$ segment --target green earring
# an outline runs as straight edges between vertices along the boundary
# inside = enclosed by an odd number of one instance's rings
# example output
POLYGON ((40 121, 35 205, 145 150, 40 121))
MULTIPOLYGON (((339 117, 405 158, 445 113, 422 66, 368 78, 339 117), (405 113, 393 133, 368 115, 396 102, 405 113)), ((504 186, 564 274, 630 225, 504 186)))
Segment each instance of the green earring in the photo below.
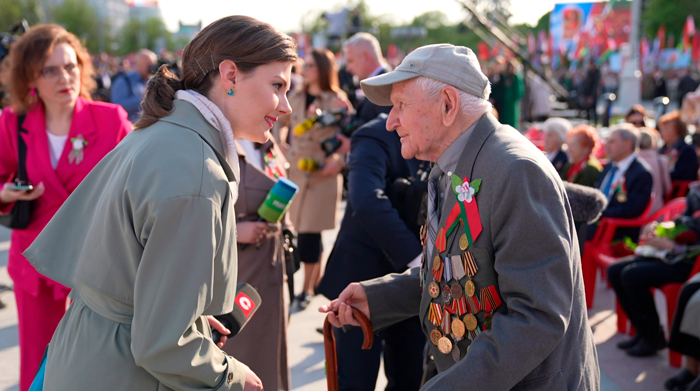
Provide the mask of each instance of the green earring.
POLYGON ((233 96, 234 95, 234 91, 233 88, 230 88, 227 92, 227 93, 229 96, 233 96))

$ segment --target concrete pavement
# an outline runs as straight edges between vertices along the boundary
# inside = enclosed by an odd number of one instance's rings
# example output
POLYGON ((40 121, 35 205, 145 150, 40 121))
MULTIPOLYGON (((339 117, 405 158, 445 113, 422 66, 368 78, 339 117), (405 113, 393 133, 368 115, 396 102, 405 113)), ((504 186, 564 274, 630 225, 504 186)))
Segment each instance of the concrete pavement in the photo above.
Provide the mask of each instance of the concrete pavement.
MULTIPOLYGON (((667 350, 654 357, 642 359, 629 357, 621 351, 615 348, 615 344, 625 337, 616 333, 616 316, 614 312, 614 293, 599 281, 594 308, 588 313, 597 346, 602 378, 602 391, 662 390, 664 380, 675 374, 677 369, 668 367, 667 350)), ((324 317, 315 310, 328 300, 318 295, 305 311, 293 310, 289 327, 289 361, 292 379, 292 388, 296 391, 321 391, 326 389, 324 364, 323 341, 322 335, 316 332, 316 328, 321 327, 324 317)), ((7 302, 7 307, 0 310, 0 391, 18 391, 19 363, 19 349, 17 343, 17 331, 16 310, 12 292, 0 293, 0 298, 7 302)), ((7 272, 7 251, 9 247, 9 231, 0 226, 0 284, 12 285, 7 272)), ((326 260, 336 236, 336 231, 324 232, 323 238, 325 253, 323 259, 326 260)), ((665 305, 662 297, 657 297, 657 304, 661 318, 665 319, 665 305)), ((376 390, 383 390, 386 385, 386 379, 381 368, 376 390)), ((300 288, 302 281, 302 273, 295 275, 296 286, 300 288)))

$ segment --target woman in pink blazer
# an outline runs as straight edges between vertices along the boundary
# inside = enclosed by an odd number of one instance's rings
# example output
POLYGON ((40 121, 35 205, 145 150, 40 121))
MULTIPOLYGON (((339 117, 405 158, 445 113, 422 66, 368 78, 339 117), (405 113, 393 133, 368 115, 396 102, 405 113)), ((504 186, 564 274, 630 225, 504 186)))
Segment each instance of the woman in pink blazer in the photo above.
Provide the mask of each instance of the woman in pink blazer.
POLYGON ((41 25, 30 29, 12 48, 10 70, 11 74, 10 89, 13 106, 4 109, 0 118, 0 183, 6 184, 14 179, 18 169, 18 116, 25 115, 20 134, 27 146, 26 167, 28 179, 35 188, 31 191, 10 190, 4 186, 0 192, 0 213, 9 214, 16 200, 33 200, 31 219, 27 228, 12 231, 7 270, 14 282, 19 321, 20 363, 20 391, 28 389, 38 368, 45 349, 66 309, 69 289, 39 274, 22 255, 71 193, 91 170, 132 129, 126 113, 120 106, 89 101, 90 91, 94 88, 93 71, 89 55, 74 35, 57 25, 41 25))

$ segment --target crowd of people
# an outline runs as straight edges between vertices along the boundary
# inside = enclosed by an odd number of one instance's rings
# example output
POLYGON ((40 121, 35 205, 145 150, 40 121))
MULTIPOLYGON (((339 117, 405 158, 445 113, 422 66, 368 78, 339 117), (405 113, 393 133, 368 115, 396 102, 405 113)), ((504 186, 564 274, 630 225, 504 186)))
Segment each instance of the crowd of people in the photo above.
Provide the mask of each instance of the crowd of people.
MULTIPOLYGON (((56 24, 34 26, 13 45, 0 79, 8 99, 0 119, 0 213, 11 216, 22 201, 32 206, 26 227, 13 227, 8 266, 17 301, 21 365, 20 391, 29 390, 49 344, 46 367, 47 389, 92 390, 96 382, 119 385, 117 389, 208 389, 290 390, 287 325, 290 307, 306 309, 314 295, 322 294, 332 301, 321 309, 335 327, 340 389, 373 390, 382 357, 391 390, 448 389, 468 378, 475 387, 505 389, 533 383, 541 389, 599 389, 599 369, 586 311, 580 257, 599 227, 594 222, 581 231, 568 206, 569 184, 586 187, 607 201, 599 216, 629 219, 658 211, 674 196, 674 183, 698 181, 700 142, 692 144, 688 125, 700 126, 700 91, 688 73, 679 83, 680 109, 661 116, 650 129, 644 106, 635 105, 603 141, 598 137, 596 104, 602 88, 614 88, 592 59, 576 84, 590 124, 573 125, 569 120, 551 116, 548 84, 512 60, 499 59, 483 69, 471 49, 444 44, 418 48, 391 70, 374 35, 360 32, 345 40, 340 54, 317 48, 299 57, 294 40, 269 25, 249 17, 230 16, 206 26, 177 58, 143 49, 124 59, 107 56, 91 57, 75 36, 56 24), (264 301, 246 328, 234 337, 217 316, 233 311, 237 280, 250 283, 264 301), (282 177, 299 187, 289 210, 280 221, 264 222, 257 209, 282 177), (545 138, 540 152, 517 132, 523 114, 540 125, 545 138), (366 313, 376 334, 371 350, 360 350, 363 334, 348 305, 366 313), (296 260, 303 264, 304 283, 296 297, 287 294, 287 282, 296 260), (321 234, 340 222, 339 233, 323 271, 321 234), (528 93, 534 103, 524 112, 519 101, 528 93), (347 202, 344 216, 339 216, 343 193, 347 202), (213 342, 212 329, 225 336, 213 342)), ((669 390, 684 390, 698 377, 700 356, 699 277, 690 275, 696 258, 684 257, 700 243, 700 185, 689 185, 686 210, 677 220, 694 238, 682 243, 657 235, 654 227, 618 229, 615 239, 641 241, 681 260, 671 263, 643 255, 611 265, 606 275, 638 334, 617 345, 631 356, 649 356, 668 346, 687 357, 684 370, 665 384, 669 390), (668 340, 661 326, 650 288, 674 282, 685 283, 668 340)))

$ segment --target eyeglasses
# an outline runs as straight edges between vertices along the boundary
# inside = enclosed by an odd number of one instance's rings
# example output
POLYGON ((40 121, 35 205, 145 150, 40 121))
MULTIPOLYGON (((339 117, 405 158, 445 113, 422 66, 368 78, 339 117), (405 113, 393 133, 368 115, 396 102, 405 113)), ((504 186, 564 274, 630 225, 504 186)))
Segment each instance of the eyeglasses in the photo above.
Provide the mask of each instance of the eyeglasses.
POLYGON ((646 124, 645 123, 642 119, 641 121, 633 121, 627 122, 637 127, 645 127, 646 124))
POLYGON ((76 77, 80 74, 81 68, 78 64, 71 63, 62 67, 58 66, 51 66, 43 68, 40 72, 41 76, 50 81, 55 82, 60 78, 65 70, 70 80, 76 77))

